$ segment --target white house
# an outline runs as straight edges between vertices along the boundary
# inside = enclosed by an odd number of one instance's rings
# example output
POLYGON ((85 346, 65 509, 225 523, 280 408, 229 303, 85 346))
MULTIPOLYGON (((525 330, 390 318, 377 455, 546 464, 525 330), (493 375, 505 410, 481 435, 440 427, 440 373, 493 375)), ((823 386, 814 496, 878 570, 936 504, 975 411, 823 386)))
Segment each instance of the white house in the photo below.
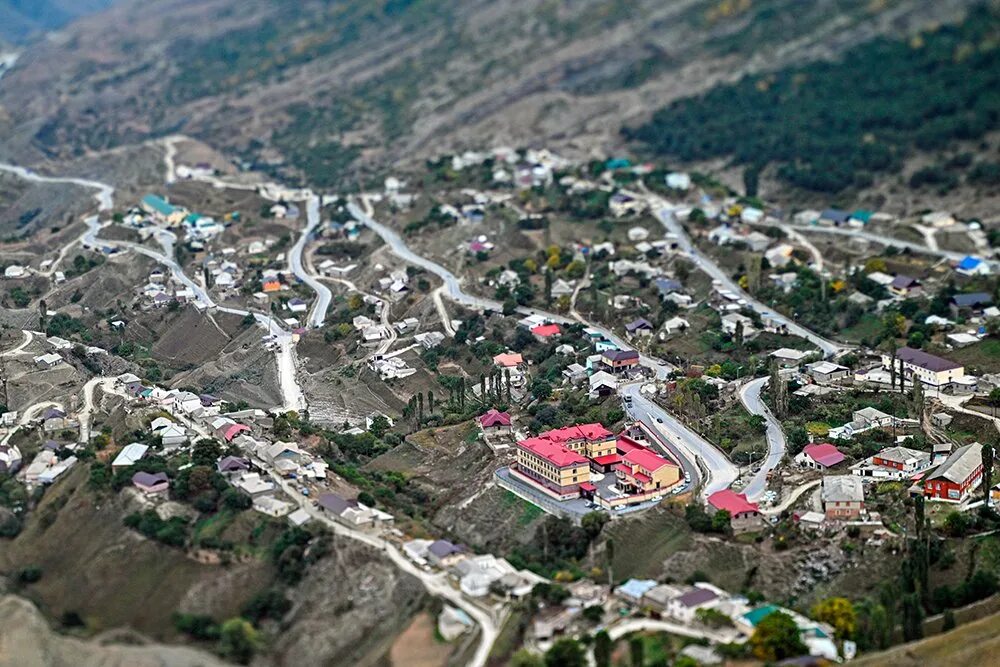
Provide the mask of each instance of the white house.
POLYGON ((140 443, 131 443, 123 448, 112 462, 112 468, 128 467, 133 465, 143 458, 148 450, 148 446, 140 443))

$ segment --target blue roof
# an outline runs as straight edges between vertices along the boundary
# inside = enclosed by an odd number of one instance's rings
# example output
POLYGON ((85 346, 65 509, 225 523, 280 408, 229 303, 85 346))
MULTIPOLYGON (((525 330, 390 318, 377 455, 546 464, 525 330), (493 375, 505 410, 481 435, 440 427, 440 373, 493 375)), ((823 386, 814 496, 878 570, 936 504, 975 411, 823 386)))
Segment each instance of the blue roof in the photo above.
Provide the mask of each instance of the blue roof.
POLYGON ((155 211, 163 215, 170 215, 175 211, 175 207, 170 204, 164 199, 156 195, 148 194, 142 198, 142 203, 151 208, 155 211))
POLYGON ((777 605, 769 604, 757 608, 743 615, 743 617, 752 627, 756 627, 758 623, 768 616, 775 612, 781 610, 777 605))
POLYGON ((638 599, 651 589, 657 585, 655 581, 649 580, 630 579, 617 588, 617 592, 625 595, 634 599, 638 599))
POLYGON ((957 268, 965 270, 971 270, 976 268, 982 263, 981 259, 971 256, 967 256, 959 263, 957 268))
POLYGON ((625 158, 612 158, 607 160, 605 164, 605 168, 611 170, 627 168, 631 166, 631 162, 625 158))

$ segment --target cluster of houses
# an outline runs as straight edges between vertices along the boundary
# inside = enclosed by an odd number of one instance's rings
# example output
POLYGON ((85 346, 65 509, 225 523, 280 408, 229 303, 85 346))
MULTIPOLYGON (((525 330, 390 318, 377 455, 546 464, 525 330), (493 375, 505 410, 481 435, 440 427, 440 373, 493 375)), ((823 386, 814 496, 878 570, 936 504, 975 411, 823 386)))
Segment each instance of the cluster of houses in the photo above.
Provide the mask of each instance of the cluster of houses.
POLYGON ((655 501, 681 488, 684 482, 679 464, 654 451, 638 439, 642 431, 636 427, 616 436, 599 423, 588 423, 546 431, 536 436, 516 441, 516 461, 508 468, 511 477, 557 501, 565 501, 582 498, 603 509, 615 509, 655 501))
POLYGON ((456 544, 444 539, 433 540, 416 539, 403 544, 403 552, 413 562, 423 567, 433 567, 446 572, 456 579, 461 591, 470 597, 481 598, 493 593, 511 598, 522 598, 530 594, 535 585, 546 581, 532 572, 515 568, 505 559, 489 554, 478 555, 462 544, 456 544))
POLYGON ((129 211, 122 223, 141 231, 154 226, 181 229, 185 234, 185 240, 192 249, 199 250, 204 249, 204 244, 221 234, 225 229, 225 223, 240 219, 238 211, 227 215, 224 222, 217 221, 212 217, 189 211, 184 207, 171 204, 167 199, 155 194, 147 194, 140 201, 139 208, 129 211))
MULTIPOLYGON (((728 618, 728 627, 714 627, 714 631, 720 641, 741 642, 752 635, 757 625, 766 617, 779 611, 791 617, 797 626, 801 639, 808 649, 811 656, 833 660, 840 660, 833 628, 826 624, 812 620, 792 610, 771 604, 752 605, 747 598, 729 593, 707 582, 696 582, 690 585, 657 582, 652 580, 630 579, 614 589, 615 598, 628 609, 643 612, 647 615, 687 625, 701 624, 707 627, 713 627, 701 621, 709 616, 728 618)), ((704 650, 697 653, 699 662, 705 664, 721 664, 722 658, 710 649, 700 647, 704 650)))
POLYGON ((138 288, 137 292, 142 309, 148 310, 165 307, 175 302, 181 304, 192 303, 199 308, 203 308, 204 304, 199 300, 193 290, 182 282, 176 280, 174 276, 159 269, 154 269, 149 275, 145 284, 138 288))

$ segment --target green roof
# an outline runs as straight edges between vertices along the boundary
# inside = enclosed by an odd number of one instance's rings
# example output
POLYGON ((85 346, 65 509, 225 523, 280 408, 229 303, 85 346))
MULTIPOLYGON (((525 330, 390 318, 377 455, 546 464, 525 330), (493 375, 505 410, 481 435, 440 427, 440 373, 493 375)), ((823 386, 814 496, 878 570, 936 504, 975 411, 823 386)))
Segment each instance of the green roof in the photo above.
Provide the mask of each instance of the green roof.
POLYGON ((854 211, 851 215, 852 218, 860 221, 865 223, 869 222, 870 219, 873 214, 873 211, 863 209, 859 209, 854 211))
POLYGON ((755 609, 743 615, 743 617, 751 626, 756 627, 758 623, 768 616, 777 611, 781 611, 777 605, 769 604, 755 609))
POLYGON ((149 194, 142 198, 142 203, 146 206, 163 215, 169 216, 175 211, 175 207, 170 204, 164 199, 156 195, 149 194))

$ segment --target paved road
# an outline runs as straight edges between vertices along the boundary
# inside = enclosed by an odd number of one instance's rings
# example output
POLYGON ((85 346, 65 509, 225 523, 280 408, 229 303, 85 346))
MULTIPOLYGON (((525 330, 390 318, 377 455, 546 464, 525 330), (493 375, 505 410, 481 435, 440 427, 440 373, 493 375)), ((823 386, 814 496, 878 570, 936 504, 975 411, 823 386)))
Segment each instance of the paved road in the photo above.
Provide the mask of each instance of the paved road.
POLYGON ((34 337, 35 332, 28 330, 22 330, 22 332, 24 339, 19 345, 9 350, 0 353, 0 357, 16 356, 22 353, 26 347, 30 345, 34 337))
POLYGON ((296 277, 311 288, 317 295, 308 319, 309 326, 315 328, 323 326, 328 309, 332 299, 332 294, 329 288, 323 284, 304 268, 302 258, 304 249, 312 234, 321 221, 320 210, 320 198, 314 195, 306 201, 307 224, 289 254, 289 267, 296 277))
POLYGON ((98 190, 94 196, 98 203, 98 211, 105 211, 113 209, 113 200, 114 188, 107 184, 95 181, 70 177, 51 177, 40 175, 30 169, 5 163, 0 163, 0 171, 6 171, 27 180, 34 182, 52 184, 69 184, 98 190))
POLYGON ((765 420, 767 429, 766 436, 768 447, 767 457, 760 469, 754 476, 749 484, 743 490, 749 500, 756 500, 767 488, 767 474, 779 465, 787 448, 786 439, 780 423, 774 416, 762 399, 761 394, 763 388, 769 381, 769 377, 762 377, 745 384, 739 390, 739 398, 744 407, 752 414, 762 416, 765 420))
POLYGON ((630 384, 621 389, 621 393, 632 398, 630 414, 660 436, 672 455, 678 459, 683 469, 691 474, 692 484, 702 484, 701 496, 706 498, 713 493, 730 487, 738 476, 738 469, 721 450, 686 426, 665 410, 641 393, 639 384, 630 384), (707 471, 707 475, 702 475, 693 462, 700 462, 707 471))
POLYGON ((720 283, 725 289, 742 295, 750 308, 761 315, 768 315, 785 326, 791 334, 808 340, 818 347, 829 357, 849 349, 849 346, 826 339, 798 324, 794 321, 746 294, 730 276, 709 258, 702 254, 696 249, 680 223, 674 216, 674 207, 659 198, 651 197, 654 214, 668 232, 674 235, 680 248, 698 268, 720 283))
POLYGON ((668 621, 643 618, 641 619, 629 619, 621 621, 608 627, 607 631, 612 640, 617 640, 629 634, 636 632, 662 632, 692 638, 705 639, 717 643, 729 643, 740 640, 741 636, 739 632, 734 629, 728 630, 710 630, 668 621))
POLYGON ((858 229, 807 225, 788 225, 804 233, 811 233, 843 236, 863 239, 886 246, 893 246, 897 248, 910 250, 911 252, 939 257, 954 261, 960 261, 969 254, 932 248, 925 245, 902 240, 858 229))

